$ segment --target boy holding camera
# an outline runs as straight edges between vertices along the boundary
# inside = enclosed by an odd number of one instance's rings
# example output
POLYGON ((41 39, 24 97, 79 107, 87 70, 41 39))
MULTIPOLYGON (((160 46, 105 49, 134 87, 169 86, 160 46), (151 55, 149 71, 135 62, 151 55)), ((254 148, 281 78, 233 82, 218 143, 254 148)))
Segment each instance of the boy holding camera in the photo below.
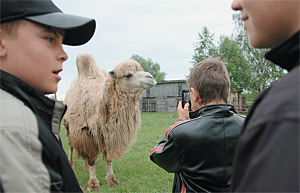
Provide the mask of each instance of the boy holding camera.
POLYGON ((182 102, 179 102, 177 110, 179 121, 167 129, 165 136, 155 147, 150 154, 150 159, 160 167, 171 173, 175 173, 173 187, 173 192, 224 192, 229 191, 231 181, 232 165, 236 142, 244 121, 244 117, 236 114, 232 105, 226 104, 230 89, 230 81, 228 72, 224 63, 216 59, 206 59, 195 65, 191 71, 187 81, 190 92, 191 112, 188 111, 189 105, 187 102, 182 109, 182 102))

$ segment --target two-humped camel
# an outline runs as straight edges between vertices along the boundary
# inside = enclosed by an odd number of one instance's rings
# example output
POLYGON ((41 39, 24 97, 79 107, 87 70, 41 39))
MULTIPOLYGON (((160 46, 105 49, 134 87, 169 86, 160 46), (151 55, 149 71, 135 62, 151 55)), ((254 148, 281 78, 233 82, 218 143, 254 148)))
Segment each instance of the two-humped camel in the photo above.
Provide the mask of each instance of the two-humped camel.
POLYGON ((139 106, 139 101, 145 89, 149 89, 156 85, 156 82, 151 74, 144 71, 139 63, 131 59, 118 64, 113 70, 108 73, 103 69, 97 66, 93 57, 89 54, 81 54, 77 56, 77 64, 78 74, 68 90, 64 102, 68 107, 64 119, 65 126, 66 126, 70 149, 69 160, 73 167, 74 163, 72 156, 73 148, 75 148, 78 155, 84 159, 86 168, 88 167, 90 171, 90 178, 88 184, 88 191, 100 189, 99 182, 96 177, 95 168, 98 154, 101 153, 107 165, 106 181, 108 185, 113 185, 119 183, 113 173, 112 164, 112 160, 120 158, 131 147, 135 140, 137 131, 141 120, 139 106))

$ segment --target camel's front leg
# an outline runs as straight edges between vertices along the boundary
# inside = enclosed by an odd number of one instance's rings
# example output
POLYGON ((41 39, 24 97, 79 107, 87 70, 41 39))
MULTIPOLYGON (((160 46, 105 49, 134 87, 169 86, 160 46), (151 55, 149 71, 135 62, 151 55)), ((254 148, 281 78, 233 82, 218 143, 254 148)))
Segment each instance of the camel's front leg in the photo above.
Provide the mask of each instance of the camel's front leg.
POLYGON ((112 165, 112 161, 108 160, 106 161, 107 167, 107 172, 106 179, 107 185, 112 186, 116 184, 119 184, 119 181, 116 179, 114 174, 113 173, 112 165))
POLYGON ((95 169, 96 165, 96 161, 92 162, 88 162, 89 164, 90 178, 88 182, 88 185, 87 190, 90 191, 100 190, 99 180, 96 177, 96 173, 95 169))
POLYGON ((69 161, 71 166, 74 167, 75 167, 74 163, 73 154, 73 148, 70 143, 71 142, 68 142, 69 150, 69 161))

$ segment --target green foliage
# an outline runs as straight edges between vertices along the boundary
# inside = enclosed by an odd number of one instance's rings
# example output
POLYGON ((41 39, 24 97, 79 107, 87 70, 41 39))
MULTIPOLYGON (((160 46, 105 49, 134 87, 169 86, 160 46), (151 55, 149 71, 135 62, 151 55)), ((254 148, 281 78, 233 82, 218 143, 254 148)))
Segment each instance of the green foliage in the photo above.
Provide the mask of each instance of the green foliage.
POLYGON ((215 51, 216 47, 213 42, 214 38, 214 34, 211 34, 208 29, 207 27, 203 27, 201 33, 198 33, 199 39, 198 37, 198 42, 194 43, 194 48, 195 46, 194 53, 194 54, 192 58, 192 62, 194 65, 207 58, 212 57, 215 55, 215 51))
POLYGON ((217 56, 222 60, 226 62, 226 66, 228 70, 230 76, 231 82, 231 89, 235 89, 241 91, 247 89, 249 89, 250 75, 250 68, 249 63, 243 55, 242 51, 236 41, 235 41, 231 38, 227 36, 221 36, 220 39, 218 50, 218 54, 217 56))
POLYGON ((256 93, 261 93, 263 89, 267 88, 271 83, 277 80, 282 77, 286 73, 283 69, 267 60, 264 56, 270 49, 255 49, 250 45, 246 31, 244 30, 243 23, 241 19, 241 16, 238 12, 233 15, 233 20, 235 24, 234 35, 234 40, 240 43, 241 50, 243 50, 243 54, 245 58, 249 61, 249 65, 251 69, 250 74, 251 72, 251 77, 249 91, 256 93))
POLYGON ((166 74, 165 72, 160 72, 160 65, 157 63, 152 61, 150 58, 146 59, 145 59, 141 56, 133 54, 131 57, 131 59, 133 59, 140 63, 144 71, 148 72, 153 76, 155 80, 159 82, 160 81, 164 81, 166 74))
POLYGON ((195 46, 193 60, 192 62, 194 65, 207 58, 212 57, 216 57, 220 59, 225 62, 230 76, 231 84, 231 89, 242 90, 248 89, 249 85, 250 75, 249 71, 250 71, 247 60, 244 57, 239 45, 230 37, 225 36, 221 36, 217 46, 213 42, 214 38, 214 34, 212 34, 208 31, 207 27, 203 27, 202 33, 198 33, 199 37, 198 40, 200 40, 193 45, 195 46))
POLYGON ((264 58, 265 53, 269 51, 269 49, 254 49, 249 43, 247 34, 243 27, 243 23, 241 19, 241 15, 238 13, 233 14, 233 19, 235 26, 232 36, 221 36, 216 46, 214 43, 214 34, 210 33, 207 27, 203 27, 201 33, 198 33, 199 36, 198 41, 194 45, 194 55, 192 58, 192 63, 195 64, 209 57, 217 57, 226 63, 228 71, 230 75, 231 83, 231 88, 234 89, 249 93, 254 96, 256 95, 266 88, 273 82, 277 80, 286 74, 284 70, 278 66, 273 64, 264 58))
MULTIPOLYGON (((113 161, 113 169, 117 179, 118 179, 121 184, 110 187, 106 184, 105 178, 106 174, 106 165, 99 154, 98 163, 96 167, 96 174, 100 184, 101 188, 99 192, 172 192, 172 187, 174 174, 169 173, 159 167, 150 160, 149 156, 150 152, 154 147, 163 137, 168 127, 177 121, 178 117, 176 113, 141 113, 142 121, 141 128, 138 130, 137 139, 135 143, 129 151, 120 159, 113 161), (171 114, 176 115, 172 117, 171 114)), ((74 170, 81 186, 86 193, 89 177, 89 171, 84 171, 84 160, 77 158, 75 151, 74 152, 74 156, 75 166, 74 170)), ((68 156, 69 152, 67 141, 66 132, 62 125, 61 133, 60 134, 63 144, 64 150, 68 156)))

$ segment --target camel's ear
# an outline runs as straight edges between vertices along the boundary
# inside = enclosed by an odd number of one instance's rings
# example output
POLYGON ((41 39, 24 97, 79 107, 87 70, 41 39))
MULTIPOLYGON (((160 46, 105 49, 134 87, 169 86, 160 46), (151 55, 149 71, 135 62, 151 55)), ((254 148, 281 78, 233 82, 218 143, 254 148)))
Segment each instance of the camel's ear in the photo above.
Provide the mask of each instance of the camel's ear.
POLYGON ((113 78, 117 75, 116 74, 114 71, 110 71, 108 74, 113 78))

